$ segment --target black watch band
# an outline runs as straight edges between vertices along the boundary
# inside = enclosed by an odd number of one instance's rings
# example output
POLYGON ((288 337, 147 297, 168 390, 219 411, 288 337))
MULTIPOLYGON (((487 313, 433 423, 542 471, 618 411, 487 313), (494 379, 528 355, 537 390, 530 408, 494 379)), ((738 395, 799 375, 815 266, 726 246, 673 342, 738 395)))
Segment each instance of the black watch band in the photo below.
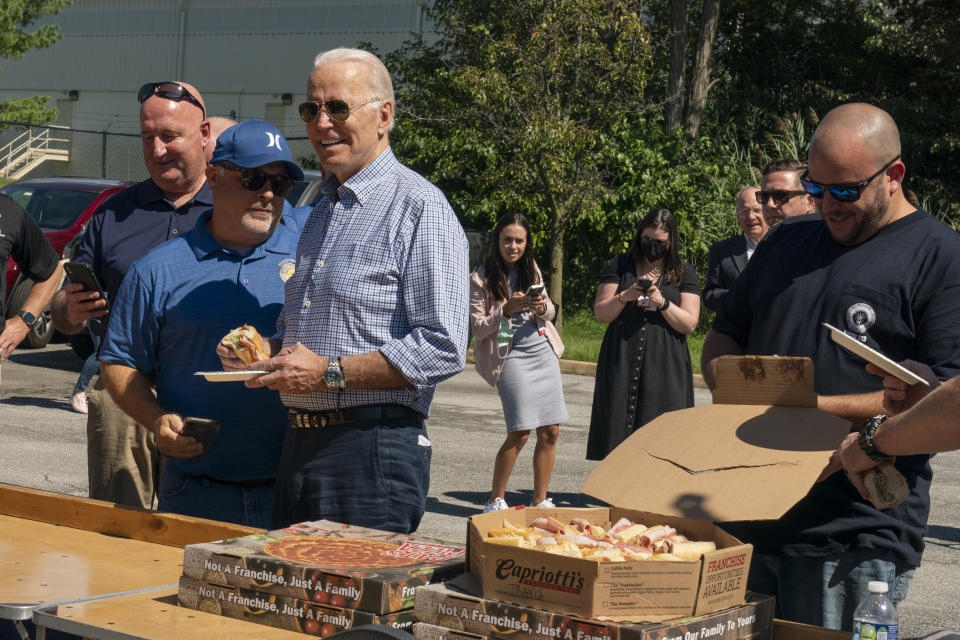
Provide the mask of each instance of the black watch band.
POLYGON ((858 434, 858 441, 859 445, 866 455, 872 460, 879 462, 891 460, 893 456, 888 455, 879 450, 876 446, 873 439, 876 432, 882 423, 888 419, 888 416, 881 414, 868 419, 858 434))
POLYGON ((670 300, 664 297, 664 301, 663 304, 657 309, 662 312, 667 309, 671 304, 670 300))

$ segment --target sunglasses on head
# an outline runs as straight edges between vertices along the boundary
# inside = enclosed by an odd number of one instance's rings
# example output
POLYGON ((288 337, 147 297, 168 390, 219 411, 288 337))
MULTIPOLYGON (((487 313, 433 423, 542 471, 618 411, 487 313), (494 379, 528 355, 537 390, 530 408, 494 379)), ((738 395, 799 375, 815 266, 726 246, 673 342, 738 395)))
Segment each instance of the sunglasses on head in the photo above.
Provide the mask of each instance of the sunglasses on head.
POLYGON ((285 174, 275 175, 268 174, 257 168, 244 168, 229 162, 220 162, 217 166, 240 173, 240 182, 243 187, 252 191, 259 191, 268 180, 270 183, 270 189, 276 197, 282 197, 288 194, 296 182, 296 179, 285 174))
POLYGON ((763 206, 771 197, 776 205, 781 206, 785 204, 794 197, 800 195, 804 195, 808 192, 804 190, 773 190, 769 191, 759 191, 755 193, 756 201, 763 206))
POLYGON ((180 84, 175 82, 167 81, 166 82, 148 83, 143 85, 138 92, 138 101, 141 105, 148 99, 155 95, 170 100, 178 101, 185 100, 192 103, 200 108, 205 118, 206 115, 204 105, 184 87, 180 84))
POLYGON ((884 165, 875 173, 869 177, 856 183, 836 184, 822 184, 809 179, 809 170, 801 176, 801 183, 807 193, 815 199, 822 199, 828 190, 832 197, 839 202, 849 203, 856 202, 860 198, 863 191, 870 183, 901 157, 900 153, 884 165))
MULTIPOLYGON (((298 112, 301 119, 308 124, 314 122, 319 116, 322 111, 325 111, 331 119, 339 122, 343 122, 347 120, 351 113, 351 106, 344 100, 335 99, 324 102, 312 101, 301 102, 298 106, 298 112)), ((353 106, 354 110, 358 108, 379 101, 371 101, 353 106)))

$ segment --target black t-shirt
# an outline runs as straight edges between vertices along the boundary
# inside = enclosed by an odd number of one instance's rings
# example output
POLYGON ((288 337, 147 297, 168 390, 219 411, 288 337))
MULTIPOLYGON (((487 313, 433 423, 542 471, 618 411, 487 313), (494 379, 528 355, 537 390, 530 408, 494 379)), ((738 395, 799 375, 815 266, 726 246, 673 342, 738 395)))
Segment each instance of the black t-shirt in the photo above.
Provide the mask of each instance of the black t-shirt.
POLYGON ((5 305, 7 296, 6 285, 8 258, 12 256, 22 273, 36 281, 47 280, 56 268, 59 257, 37 224, 18 203, 8 196, 0 194, 0 332, 4 329, 7 315, 5 305))
MULTIPOLYGON (((746 269, 724 300, 712 327, 746 347, 748 354, 806 356, 814 361, 816 392, 822 395, 855 394, 881 390, 881 378, 865 372, 865 362, 832 342, 822 321, 861 337, 862 342, 897 361, 909 358, 930 365, 942 380, 960 374, 960 236, 920 209, 888 225, 861 245, 847 246, 834 242, 826 225, 821 220, 806 220, 782 226, 759 245, 746 269)), ((808 495, 779 520, 724 526, 765 553, 812 556, 844 552, 852 547, 880 548, 894 551, 910 565, 919 565, 929 507, 929 487, 932 476, 928 456, 901 456, 895 464, 911 485, 911 496, 902 506, 880 512, 861 498, 842 472, 813 487, 808 495)))

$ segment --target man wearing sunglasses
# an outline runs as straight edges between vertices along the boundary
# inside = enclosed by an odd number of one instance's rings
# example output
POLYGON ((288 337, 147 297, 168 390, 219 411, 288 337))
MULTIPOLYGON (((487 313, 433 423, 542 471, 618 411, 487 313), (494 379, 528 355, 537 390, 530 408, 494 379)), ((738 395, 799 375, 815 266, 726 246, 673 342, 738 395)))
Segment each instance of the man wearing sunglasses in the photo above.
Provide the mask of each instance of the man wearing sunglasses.
POLYGON ((156 248, 132 265, 116 296, 100 355, 107 388, 125 411, 153 431, 164 459, 159 496, 161 510, 264 528, 269 528, 276 471, 287 421, 286 411, 276 393, 249 389, 235 383, 212 384, 194 376, 194 372, 220 369, 216 346, 231 329, 248 323, 269 336, 273 332, 283 301, 284 283, 293 271, 298 230, 279 223, 286 194, 303 173, 293 161, 285 138, 271 123, 251 119, 228 128, 219 138, 206 174, 214 209, 203 214, 193 230, 156 248), (217 420, 221 426, 209 449, 183 432, 185 416, 217 420), (156 396, 150 389, 155 380, 156 396))
MULTIPOLYGON (((464 368, 467 342, 468 297, 468 248, 461 225, 441 192, 422 177, 398 163, 390 148, 388 135, 395 115, 391 76, 377 57, 360 50, 336 49, 317 56, 307 84, 307 98, 299 111, 323 169, 331 173, 321 188, 325 197, 316 205, 301 234, 296 271, 287 286, 278 339, 270 341, 274 357, 256 364, 271 372, 244 384, 278 390, 291 415, 279 471, 274 526, 319 518, 408 533, 417 529, 424 511, 429 481, 431 446, 425 427, 436 385, 464 368)), ((225 368, 241 368, 242 363, 221 350, 225 368)))
MULTIPOLYGON (((196 88, 184 82, 145 83, 138 93, 141 138, 144 162, 151 177, 110 198, 90 220, 74 261, 89 265, 107 295, 107 301, 78 283, 69 283, 55 297, 51 307, 54 323, 61 332, 71 334, 83 332, 87 320, 93 319, 92 328, 101 338, 106 325, 108 301, 114 297, 130 265, 160 243, 189 232, 203 212, 209 210, 212 200, 205 178, 205 149, 211 138, 203 100, 196 88)), ((88 468, 90 497, 145 508, 153 507, 157 467, 156 444, 150 431, 134 423, 112 400, 104 390, 102 377, 98 377, 88 392, 88 468)))
POLYGON ((800 176, 806 169, 806 165, 793 158, 783 158, 769 163, 764 167, 761 189, 756 195, 756 201, 762 205, 764 217, 768 226, 772 227, 788 218, 810 214, 815 211, 815 201, 803 188, 800 182, 800 176))
MULTIPOLYGON (((726 354, 806 356, 814 361, 818 408, 852 421, 854 432, 883 411, 882 383, 865 369, 863 362, 833 343, 823 322, 836 326, 896 361, 911 360, 928 363, 940 380, 960 374, 960 237, 928 213, 909 204, 903 192, 905 172, 898 129, 890 115, 875 106, 854 103, 838 106, 824 117, 811 140, 808 168, 800 181, 808 194, 819 202, 820 216, 784 224, 768 235, 724 301, 703 347, 704 378, 713 385, 714 358, 726 354)), ((830 466, 804 499, 779 520, 762 523, 736 523, 726 528, 756 547, 748 585, 752 591, 777 594, 778 615, 790 620, 850 630, 855 606, 866 594, 869 580, 885 581, 895 602, 905 597, 914 569, 920 562, 928 513, 931 472, 927 455, 898 456, 895 464, 912 489, 909 498, 901 505, 880 512, 862 497, 839 467, 830 466)))
POLYGON ((707 308, 715 313, 727 292, 742 272, 757 246, 767 233, 768 227, 762 213, 762 208, 756 197, 760 187, 752 186, 742 189, 738 194, 736 200, 736 217, 742 233, 713 244, 709 250, 709 262, 706 286, 703 291, 703 301, 707 308))

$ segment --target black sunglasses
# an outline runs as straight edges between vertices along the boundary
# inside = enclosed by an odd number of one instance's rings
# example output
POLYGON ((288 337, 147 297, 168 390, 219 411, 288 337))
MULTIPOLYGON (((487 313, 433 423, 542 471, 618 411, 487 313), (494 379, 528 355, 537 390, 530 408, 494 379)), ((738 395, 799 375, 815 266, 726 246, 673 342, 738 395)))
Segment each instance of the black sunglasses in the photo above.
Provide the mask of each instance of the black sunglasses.
MULTIPOLYGON (((308 124, 314 122, 319 116, 321 111, 325 111, 331 119, 340 122, 344 122, 349 118, 351 111, 350 105, 344 100, 335 99, 324 102, 310 101, 301 102, 298 106, 298 112, 301 119, 308 124)), ((379 101, 370 101, 352 107, 353 110, 358 108, 379 101)))
POLYGON ((138 101, 141 105, 148 99, 154 95, 170 100, 178 101, 185 100, 198 106, 206 117, 205 109, 202 103, 185 88, 180 84, 175 82, 167 81, 166 82, 148 83, 143 85, 138 92, 138 101))
POLYGON ((794 197, 800 195, 804 195, 808 192, 804 190, 772 190, 770 191, 760 191, 756 192, 755 196, 757 203, 764 205, 771 197, 776 205, 781 206, 785 204, 794 197))
POLYGON ((229 162, 220 162, 215 165, 240 174, 240 182, 243 187, 252 191, 259 191, 268 180, 270 184, 270 189, 276 197, 283 197, 287 195, 298 180, 285 174, 277 175, 268 174, 257 168, 244 168, 229 162))
POLYGON ((822 199, 828 189, 833 198, 839 202, 848 203, 856 202, 861 196, 863 190, 876 178, 901 157, 900 153, 884 165, 875 173, 869 177, 856 183, 836 184, 825 185, 809 179, 809 170, 801 176, 801 183, 807 193, 816 199, 822 199))

